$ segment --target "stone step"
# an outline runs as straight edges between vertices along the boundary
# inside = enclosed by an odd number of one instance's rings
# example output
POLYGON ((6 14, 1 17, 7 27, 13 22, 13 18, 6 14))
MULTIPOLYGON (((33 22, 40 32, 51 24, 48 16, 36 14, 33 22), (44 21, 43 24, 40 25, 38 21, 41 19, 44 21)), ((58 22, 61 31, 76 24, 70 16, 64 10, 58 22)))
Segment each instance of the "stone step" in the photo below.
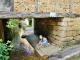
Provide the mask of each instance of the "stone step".
POLYGON ((53 43, 51 43, 50 46, 47 47, 43 45, 39 50, 37 48, 36 52, 40 58, 42 60, 46 60, 48 56, 49 56, 61 50, 61 48, 60 48, 56 45, 53 43))

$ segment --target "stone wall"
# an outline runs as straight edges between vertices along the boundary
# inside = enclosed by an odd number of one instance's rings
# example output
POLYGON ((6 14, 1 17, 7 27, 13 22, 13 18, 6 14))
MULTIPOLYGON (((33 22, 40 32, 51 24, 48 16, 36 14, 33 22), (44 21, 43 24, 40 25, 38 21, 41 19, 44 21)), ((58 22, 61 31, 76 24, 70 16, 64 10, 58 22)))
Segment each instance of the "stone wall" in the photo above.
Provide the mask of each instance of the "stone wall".
POLYGON ((76 13, 79 14, 80 12, 79 8, 80 10, 80 0, 72 0, 72 13, 76 13))
POLYGON ((34 12, 35 10, 35 0, 14 0, 14 11, 19 12, 34 12))
POLYGON ((61 46, 70 46, 75 44, 79 44, 80 42, 80 25, 79 27, 80 23, 80 18, 45 18, 41 19, 35 19, 35 28, 34 26, 35 30, 35 33, 44 35, 45 36, 52 42, 53 42, 58 45, 61 46))
POLYGON ((69 0, 14 0, 14 11, 19 12, 35 12, 37 9, 37 12, 52 12, 65 13, 77 13, 78 14, 79 13, 80 15, 80 9, 79 11, 80 5, 80 0, 71 0, 73 1, 69 0))

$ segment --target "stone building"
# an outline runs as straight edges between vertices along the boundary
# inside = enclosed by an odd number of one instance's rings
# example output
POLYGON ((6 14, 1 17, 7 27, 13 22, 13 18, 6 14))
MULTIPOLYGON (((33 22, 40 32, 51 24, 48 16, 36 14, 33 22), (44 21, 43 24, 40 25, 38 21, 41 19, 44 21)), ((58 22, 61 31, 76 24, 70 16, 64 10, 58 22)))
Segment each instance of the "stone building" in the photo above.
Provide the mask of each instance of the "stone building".
POLYGON ((25 18, 30 17, 32 18, 33 16, 34 20, 34 30, 36 34, 41 34, 47 37, 50 41, 55 43, 56 44, 60 46, 63 46, 70 43, 74 44, 79 43, 80 35, 80 26, 79 28, 80 22, 79 24, 80 20, 80 9, 79 11, 80 5, 80 0, 58 0, 60 1, 56 0, 13 0, 15 1, 11 0, 8 0, 6 4, 5 1, 6 3, 6 0, 2 1, 2 0, 0 0, 0 2, 2 2, 2 4, 0 4, 1 7, 2 5, 2 8, 0 8, 1 12, 0 10, 0 24, 1 31, 0 29, 1 34, 0 36, 3 40, 4 38, 4 33, 3 29, 4 30, 2 26, 2 22, 1 21, 3 20, 2 18, 8 19, 9 18, 25 18))
MULTIPOLYGON (((4 41, 5 37, 5 32, 6 30, 4 26, 4 21, 10 18, 34 18, 34 33, 40 35, 40 34, 48 38, 49 41, 52 42, 60 47, 63 47, 71 45, 80 44, 80 9, 79 11, 80 7, 80 0, 0 0, 0 39, 3 39, 4 41)), ((44 58, 43 60, 45 60, 44 58)))

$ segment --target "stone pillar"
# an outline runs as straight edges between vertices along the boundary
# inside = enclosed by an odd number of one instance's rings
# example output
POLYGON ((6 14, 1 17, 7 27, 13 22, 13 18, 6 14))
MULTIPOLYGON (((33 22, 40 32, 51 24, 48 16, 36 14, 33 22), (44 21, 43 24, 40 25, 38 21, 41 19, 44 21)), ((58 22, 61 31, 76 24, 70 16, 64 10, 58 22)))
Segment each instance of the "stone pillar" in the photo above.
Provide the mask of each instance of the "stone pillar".
POLYGON ((3 26, 2 19, 0 19, 0 39, 3 39, 4 41, 4 30, 3 26))

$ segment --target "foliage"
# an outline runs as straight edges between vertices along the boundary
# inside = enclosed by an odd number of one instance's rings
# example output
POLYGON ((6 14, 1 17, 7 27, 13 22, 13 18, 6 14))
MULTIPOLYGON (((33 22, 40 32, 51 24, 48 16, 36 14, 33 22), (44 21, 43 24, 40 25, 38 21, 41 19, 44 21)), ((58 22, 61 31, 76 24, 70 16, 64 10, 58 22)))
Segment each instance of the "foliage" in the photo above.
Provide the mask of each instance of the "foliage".
POLYGON ((2 42, 2 39, 0 39, 0 60, 8 60, 9 58, 8 53, 9 55, 9 51, 12 49, 12 45, 8 45, 12 42, 11 41, 7 41, 7 43, 6 44, 2 42))
POLYGON ((29 27, 31 27, 32 23, 32 18, 28 18, 29 23, 29 27))
POLYGON ((9 21, 8 21, 6 26, 9 28, 12 28, 19 25, 19 19, 9 19, 9 21))
POLYGON ((14 36, 15 37, 16 34, 17 36, 16 32, 17 33, 19 29, 18 30, 19 23, 19 19, 9 19, 7 22, 6 28, 7 26, 9 29, 9 33, 8 31, 9 34, 9 36, 12 40, 14 36))
POLYGON ((32 20, 32 18, 28 18, 28 20, 32 20))

